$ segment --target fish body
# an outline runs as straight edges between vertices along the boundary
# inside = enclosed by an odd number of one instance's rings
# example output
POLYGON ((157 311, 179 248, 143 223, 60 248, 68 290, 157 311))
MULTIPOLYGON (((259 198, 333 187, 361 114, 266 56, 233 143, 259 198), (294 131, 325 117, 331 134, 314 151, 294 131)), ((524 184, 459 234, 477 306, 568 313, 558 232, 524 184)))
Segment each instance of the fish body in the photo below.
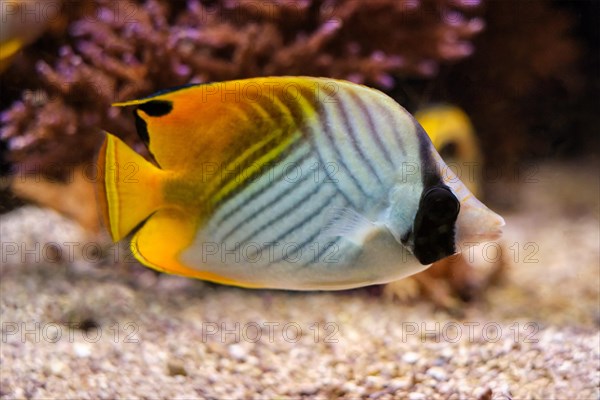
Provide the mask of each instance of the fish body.
POLYGON ((130 243, 134 256, 144 264, 161 271, 239 286, 304 290, 342 289, 392 281, 421 271, 434 262, 457 252, 459 240, 477 235, 482 239, 496 238, 503 220, 476 200, 439 157, 426 133, 408 112, 386 95, 374 89, 344 81, 322 78, 296 77, 268 77, 184 87, 116 105, 134 106, 137 129, 157 164, 151 164, 112 134, 107 135, 98 159, 101 175, 99 191, 106 224, 115 242, 135 231, 130 243))

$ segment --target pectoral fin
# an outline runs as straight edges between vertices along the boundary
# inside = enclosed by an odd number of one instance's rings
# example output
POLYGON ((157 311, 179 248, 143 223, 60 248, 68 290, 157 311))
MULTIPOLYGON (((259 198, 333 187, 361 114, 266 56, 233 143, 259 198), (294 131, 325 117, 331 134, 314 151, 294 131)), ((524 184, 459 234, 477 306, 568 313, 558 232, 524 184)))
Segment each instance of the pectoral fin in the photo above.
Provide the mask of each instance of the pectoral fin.
POLYGON ((370 220, 355 210, 350 208, 334 208, 331 212, 330 221, 323 230, 323 234, 329 236, 337 236, 342 237, 350 241, 359 246, 361 246, 375 235, 381 229, 380 225, 370 220))

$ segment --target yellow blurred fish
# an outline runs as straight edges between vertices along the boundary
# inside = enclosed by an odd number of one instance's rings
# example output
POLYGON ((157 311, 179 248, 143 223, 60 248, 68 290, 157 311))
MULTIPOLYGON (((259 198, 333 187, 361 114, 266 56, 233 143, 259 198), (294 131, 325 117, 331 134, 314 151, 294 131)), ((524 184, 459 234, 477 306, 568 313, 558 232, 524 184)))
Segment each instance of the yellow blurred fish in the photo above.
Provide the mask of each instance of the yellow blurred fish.
POLYGON ((59 0, 45 2, 38 0, 14 0, 0 2, 0 19, 2 22, 0 25, 0 74, 8 68, 21 49, 38 38, 57 17, 61 10, 61 1, 59 0))
POLYGON ((135 106, 136 129, 156 161, 154 166, 113 135, 107 134, 98 158, 100 171, 99 191, 105 222, 115 242, 134 232, 130 248, 139 262, 161 271, 239 286, 304 290, 341 289, 393 281, 423 270, 432 263, 455 253, 464 240, 491 240, 499 237, 504 220, 477 200, 443 163, 425 132, 407 111, 378 90, 344 81, 322 78, 296 77, 268 77, 191 86, 160 92, 144 99, 115 104, 119 106, 135 106))
POLYGON ((470 120, 465 112, 458 107, 448 104, 440 104, 426 107, 417 111, 414 116, 427 133, 436 149, 440 152, 447 164, 452 167, 462 181, 474 195, 479 196, 482 170, 482 157, 474 130, 470 120))
POLYGON ((0 73, 7 69, 11 62, 13 57, 15 56, 22 47, 23 44, 21 39, 17 38, 9 40, 5 42, 0 42, 0 73))

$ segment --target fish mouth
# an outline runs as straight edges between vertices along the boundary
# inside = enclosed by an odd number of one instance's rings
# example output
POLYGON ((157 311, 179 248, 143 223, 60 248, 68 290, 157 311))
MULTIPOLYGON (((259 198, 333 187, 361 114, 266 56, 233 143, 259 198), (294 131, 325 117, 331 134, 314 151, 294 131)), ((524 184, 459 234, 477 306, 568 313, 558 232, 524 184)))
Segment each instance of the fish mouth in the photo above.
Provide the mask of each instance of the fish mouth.
POLYGON ((493 224, 489 229, 487 233, 487 237, 491 240, 495 240, 500 239, 503 234, 503 229, 500 229, 506 225, 504 218, 497 214, 496 215, 496 220, 493 224))
MULTIPOLYGON (((494 227, 502 227, 506 225, 505 219, 501 216, 497 214, 496 213, 496 218, 497 220, 494 225, 494 227)), ((499 230, 500 233, 502 233, 502 230, 499 230)))
POLYGON ((503 234, 503 230, 499 227, 501 226, 486 228, 484 232, 476 233, 472 233, 469 238, 470 241, 481 242, 488 242, 497 240, 501 238, 503 234))
POLYGON ((497 228, 489 231, 485 234, 481 235, 483 240, 488 241, 492 241, 500 239, 502 237, 503 233, 502 229, 497 228))
POLYGON ((484 224, 482 224, 480 233, 474 233, 473 237, 482 241, 492 241, 500 239, 503 234, 503 228, 506 224, 504 218, 499 215, 495 213, 491 212, 492 214, 484 224))

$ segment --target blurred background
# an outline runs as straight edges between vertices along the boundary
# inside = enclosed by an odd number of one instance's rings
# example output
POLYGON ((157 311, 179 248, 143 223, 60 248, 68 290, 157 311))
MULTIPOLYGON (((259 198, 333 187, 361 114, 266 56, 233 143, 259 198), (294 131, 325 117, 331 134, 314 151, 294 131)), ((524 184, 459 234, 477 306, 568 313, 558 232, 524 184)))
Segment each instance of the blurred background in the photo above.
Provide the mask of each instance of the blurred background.
POLYGON ((109 103, 144 96, 161 89, 178 85, 268 75, 300 75, 323 76, 346 79, 384 90, 411 112, 432 103, 446 102, 461 107, 471 119, 489 166, 504 166, 531 160, 572 157, 594 154, 598 147, 598 136, 593 128, 599 126, 596 98, 599 87, 598 27, 599 7, 595 1, 576 1, 380 0, 365 2, 351 0, 253 1, 144 1, 83 1, 79 2, 3 1, 1 99, 1 172, 36 170, 61 180, 71 166, 92 160, 100 139, 99 130, 112 131, 140 147, 129 113, 111 108, 109 103))
POLYGON ((1 397, 36 397, 59 394, 125 396, 140 388, 156 395, 225 396, 359 396, 384 391, 371 376, 381 376, 397 385, 383 394, 418 392, 425 398, 457 394, 458 398, 598 398, 599 298, 599 184, 600 2, 557 0, 205 0, 81 0, 1 0, 0 19, 0 205, 3 321, 78 322, 83 332, 135 320, 142 342, 130 360, 108 344, 72 343, 30 347, 3 341, 3 357, 18 364, 2 363, 1 397), (95 202, 93 161, 105 130, 118 135, 139 152, 147 155, 129 111, 109 106, 113 102, 135 99, 172 86, 268 75, 310 75, 345 79, 383 90, 419 118, 444 158, 459 163, 477 163, 477 175, 465 182, 508 221, 499 257, 485 257, 455 265, 444 265, 388 291, 378 288, 333 294, 295 294, 266 291, 246 291, 158 275, 136 264, 118 265, 108 256, 95 202), (294 347, 317 356, 310 370, 294 369, 279 373, 261 365, 260 360, 285 365, 290 348, 276 344, 260 351, 247 343, 232 349, 229 342, 199 340, 197 321, 284 321, 307 318, 299 309, 322 321, 334 321, 339 327, 341 344, 294 347), (492 321, 509 333, 513 324, 534 323, 541 342, 468 340, 441 349, 428 340, 399 341, 405 321, 492 321), (153 387, 126 381, 105 364, 94 364, 91 348, 118 368, 135 366, 133 376, 152 364, 153 387), (73 388, 51 378, 46 388, 23 371, 44 376, 110 377, 111 384, 85 383, 73 388), (241 373, 232 366, 251 362, 258 371, 251 382, 233 383, 241 373), (475 366, 448 361, 462 354, 483 370, 473 382, 459 374, 475 366), (66 257, 65 242, 98 243, 72 259, 66 257), (45 250, 40 260, 22 253, 28 248, 45 250), (388 360, 398 368, 384 373, 379 361, 388 360), (375 325, 394 341, 372 334, 375 325), (502 375, 510 366, 519 373, 502 375))

